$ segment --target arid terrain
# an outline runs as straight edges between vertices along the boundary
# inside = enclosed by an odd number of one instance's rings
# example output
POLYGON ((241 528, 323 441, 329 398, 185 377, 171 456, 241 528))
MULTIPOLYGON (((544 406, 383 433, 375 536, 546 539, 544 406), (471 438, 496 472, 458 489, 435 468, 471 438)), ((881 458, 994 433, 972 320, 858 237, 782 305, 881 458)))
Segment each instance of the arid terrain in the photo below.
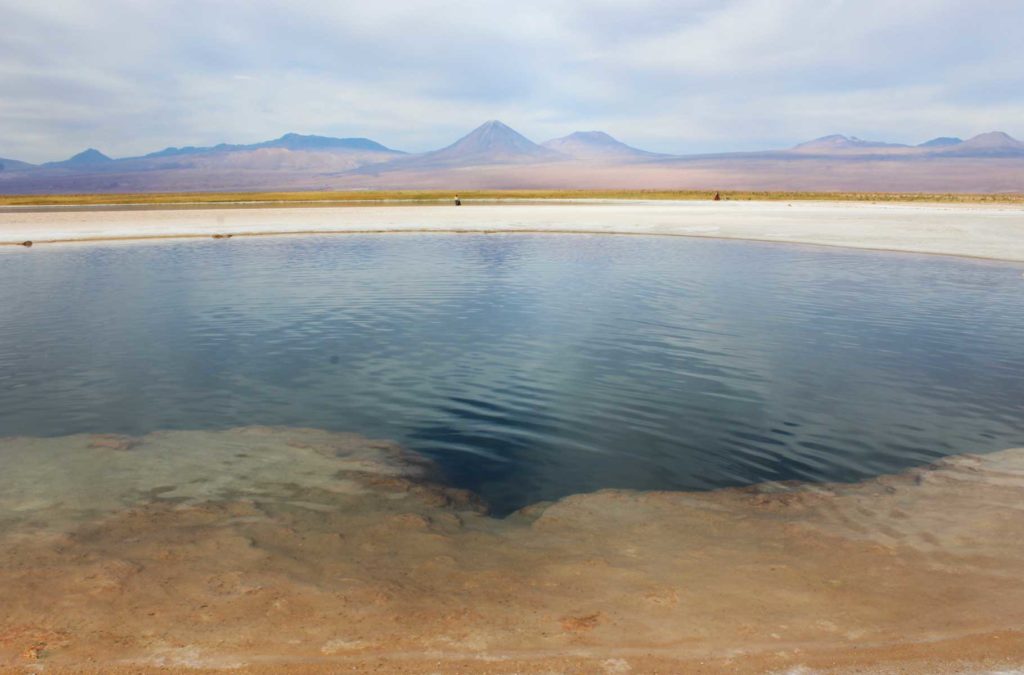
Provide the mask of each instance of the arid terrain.
POLYGON ((0 665, 9 670, 125 672, 218 669, 273 673, 288 664, 296 672, 742 672, 975 672, 1024 666, 1024 517, 1024 450, 955 457, 930 466, 857 484, 765 485, 700 493, 603 491, 530 506, 504 519, 491 518, 474 495, 435 483, 430 463, 384 441, 307 429, 251 427, 215 432, 160 432, 141 437, 82 435, 54 439, 10 438, 0 440, 0 541, 0 665))

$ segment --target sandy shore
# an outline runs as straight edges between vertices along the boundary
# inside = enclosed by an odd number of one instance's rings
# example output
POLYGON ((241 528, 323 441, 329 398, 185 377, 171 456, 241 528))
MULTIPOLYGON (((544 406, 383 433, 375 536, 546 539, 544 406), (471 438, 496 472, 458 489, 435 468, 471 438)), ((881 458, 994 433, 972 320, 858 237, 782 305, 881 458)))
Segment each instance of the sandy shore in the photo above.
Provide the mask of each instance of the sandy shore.
POLYGON ((606 490, 528 507, 505 519, 490 518, 474 495, 431 482, 431 464, 390 443, 311 429, 251 427, 224 431, 165 431, 138 438, 82 435, 54 439, 0 438, 0 670, 131 672, 208 669, 273 672, 522 673, 1007 672, 1024 661, 1024 450, 948 458, 937 465, 852 485, 766 485, 699 493, 606 490))
POLYGON ((460 208, 449 206, 358 206, 303 208, 280 207, 153 210, 90 210, 41 212, 33 209, 10 207, 0 210, 0 244, 9 244, 157 238, 317 233, 401 232, 578 232, 664 235, 727 238, 811 244, 1024 261, 1024 208, 1017 206, 990 206, 793 202, 612 202, 468 204, 460 208))

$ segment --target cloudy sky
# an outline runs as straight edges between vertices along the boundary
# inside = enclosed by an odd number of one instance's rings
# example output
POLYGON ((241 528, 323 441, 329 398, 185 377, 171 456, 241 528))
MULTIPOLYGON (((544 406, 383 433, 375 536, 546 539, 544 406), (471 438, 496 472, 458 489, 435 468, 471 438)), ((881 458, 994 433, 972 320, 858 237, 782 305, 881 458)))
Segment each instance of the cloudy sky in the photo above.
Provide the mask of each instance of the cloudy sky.
POLYGON ((579 129, 603 129, 633 145, 671 153, 775 148, 833 132, 901 142, 918 142, 937 135, 967 136, 997 128, 1024 139, 1024 1, 1015 0, 551 0, 438 2, 433 0, 281 1, 0 0, 0 156, 35 161, 60 159, 90 145, 116 156, 144 153, 167 146, 262 141, 290 131, 371 138, 400 149, 418 151, 446 145, 484 120, 499 118, 538 142, 579 129))

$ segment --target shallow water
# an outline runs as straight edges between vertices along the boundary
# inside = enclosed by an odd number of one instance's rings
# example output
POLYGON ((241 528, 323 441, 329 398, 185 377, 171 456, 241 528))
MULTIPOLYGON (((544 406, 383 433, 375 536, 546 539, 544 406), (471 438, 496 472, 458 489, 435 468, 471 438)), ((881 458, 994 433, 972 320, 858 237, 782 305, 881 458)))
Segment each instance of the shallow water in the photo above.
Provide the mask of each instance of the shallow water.
POLYGON ((218 429, 255 424, 321 428, 389 439, 436 458, 451 484, 479 491, 499 515, 534 502, 602 488, 701 489, 774 480, 849 481, 891 472, 953 453, 990 451, 1024 445, 1024 266, 949 258, 678 238, 568 235, 352 235, 48 248, 0 255, 0 436, 61 436, 83 432, 140 435, 159 429, 218 429))

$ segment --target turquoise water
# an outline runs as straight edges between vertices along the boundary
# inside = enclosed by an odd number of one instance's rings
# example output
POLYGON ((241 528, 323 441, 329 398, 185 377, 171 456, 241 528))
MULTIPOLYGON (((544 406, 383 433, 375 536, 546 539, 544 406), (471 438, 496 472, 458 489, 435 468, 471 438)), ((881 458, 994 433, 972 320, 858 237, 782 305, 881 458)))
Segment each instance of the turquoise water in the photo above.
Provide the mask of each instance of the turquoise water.
POLYGON ((703 489, 773 480, 848 481, 894 471, 957 452, 985 452, 1024 444, 1024 265, 951 258, 680 238, 568 235, 353 235, 32 248, 0 254, 0 435, 58 436, 82 432, 140 434, 159 429, 215 429, 254 424, 317 427, 392 439, 437 459, 450 482, 480 492, 500 514, 532 502, 600 488, 703 489))

